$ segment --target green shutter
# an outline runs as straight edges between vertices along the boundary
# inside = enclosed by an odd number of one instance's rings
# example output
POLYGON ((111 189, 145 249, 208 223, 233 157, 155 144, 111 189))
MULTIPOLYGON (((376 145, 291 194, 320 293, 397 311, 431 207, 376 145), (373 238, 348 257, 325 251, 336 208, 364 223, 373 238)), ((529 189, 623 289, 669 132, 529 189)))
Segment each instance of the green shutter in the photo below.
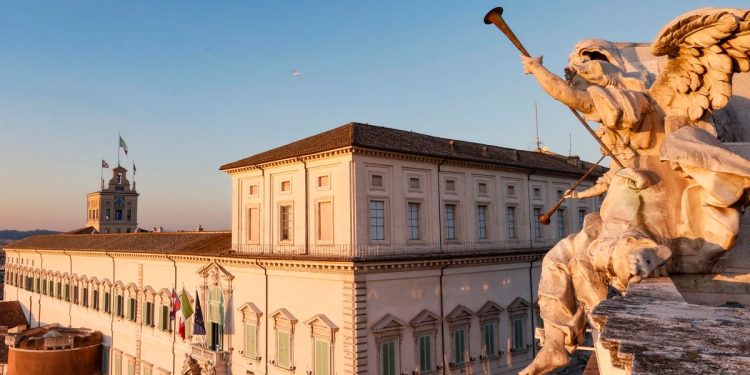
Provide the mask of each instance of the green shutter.
POLYGON ((396 375, 395 343, 394 341, 389 341, 381 344, 381 375, 396 375))
POLYGON ((290 368, 290 334, 287 332, 278 332, 277 336, 278 356, 278 366, 285 368, 290 368))
POLYGON ((431 336, 427 335, 419 337, 419 354, 420 372, 427 372, 432 371, 431 357, 432 353, 431 336))
POLYGON ((523 349, 523 323, 522 319, 514 319, 514 349, 523 349))
POLYGON ((454 332, 454 362, 457 364, 463 364, 465 361, 465 331, 462 327, 462 329, 456 329, 454 332))
POLYGON ((319 340, 315 340, 315 375, 330 375, 330 369, 329 364, 330 356, 329 343, 325 341, 319 340))
POLYGON ((254 358, 257 356, 256 351, 256 327, 250 324, 246 324, 245 329, 245 355, 249 357, 254 358))

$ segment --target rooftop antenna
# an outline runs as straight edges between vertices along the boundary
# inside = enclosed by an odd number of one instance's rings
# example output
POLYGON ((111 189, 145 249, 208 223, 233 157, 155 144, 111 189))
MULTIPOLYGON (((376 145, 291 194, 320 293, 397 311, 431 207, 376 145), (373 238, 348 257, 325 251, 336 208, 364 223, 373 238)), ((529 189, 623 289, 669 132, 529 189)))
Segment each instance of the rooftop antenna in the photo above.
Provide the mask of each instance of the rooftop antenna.
POLYGON ((536 142, 536 151, 541 153, 542 149, 541 148, 542 144, 539 133, 538 112, 537 106, 537 102, 534 103, 535 115, 536 135, 535 144, 536 142))
POLYGON ((569 133, 569 156, 571 156, 573 155, 572 150, 572 133, 569 133))

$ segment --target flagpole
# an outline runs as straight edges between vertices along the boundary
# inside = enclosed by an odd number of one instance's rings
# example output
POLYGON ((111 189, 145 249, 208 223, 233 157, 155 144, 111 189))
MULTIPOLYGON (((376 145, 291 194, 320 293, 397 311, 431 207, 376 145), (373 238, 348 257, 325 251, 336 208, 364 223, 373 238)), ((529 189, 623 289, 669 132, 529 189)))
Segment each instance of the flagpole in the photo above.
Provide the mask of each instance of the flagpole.
POLYGON ((100 166, 100 188, 102 191, 104 187, 103 176, 103 171, 104 167, 101 163, 104 161, 103 156, 101 157, 100 166))
POLYGON ((118 144, 117 151, 118 163, 118 167, 120 167, 120 156, 119 152, 120 148, 120 142, 121 136, 119 132, 118 133, 118 144))

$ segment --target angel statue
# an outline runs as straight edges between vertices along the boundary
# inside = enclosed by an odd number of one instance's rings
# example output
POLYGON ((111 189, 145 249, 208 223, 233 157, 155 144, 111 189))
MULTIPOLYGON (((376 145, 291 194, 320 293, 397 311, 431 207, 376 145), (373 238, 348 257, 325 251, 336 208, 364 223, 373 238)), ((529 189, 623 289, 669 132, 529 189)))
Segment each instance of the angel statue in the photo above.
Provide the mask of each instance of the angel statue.
POLYGON ((570 199, 606 194, 599 213, 587 214, 581 231, 562 240, 544 257, 539 288, 539 306, 544 325, 543 347, 534 360, 521 374, 544 374, 566 365, 569 355, 583 340, 586 317, 599 302, 606 298, 609 286, 625 292, 629 283, 670 273, 710 273, 718 257, 733 247, 738 234, 741 213, 750 201, 750 162, 728 150, 718 140, 710 118, 712 112, 726 106, 732 93, 732 74, 750 71, 750 10, 728 9, 700 9, 677 18, 660 31, 651 46, 653 55, 668 57, 661 73, 650 86, 644 72, 627 71, 622 55, 613 43, 600 40, 586 40, 579 43, 570 56, 564 80, 542 66, 542 58, 522 57, 524 72, 533 75, 544 90, 559 101, 583 114, 587 120, 601 123, 596 133, 623 166, 612 164, 607 172, 588 190, 565 192, 570 199))

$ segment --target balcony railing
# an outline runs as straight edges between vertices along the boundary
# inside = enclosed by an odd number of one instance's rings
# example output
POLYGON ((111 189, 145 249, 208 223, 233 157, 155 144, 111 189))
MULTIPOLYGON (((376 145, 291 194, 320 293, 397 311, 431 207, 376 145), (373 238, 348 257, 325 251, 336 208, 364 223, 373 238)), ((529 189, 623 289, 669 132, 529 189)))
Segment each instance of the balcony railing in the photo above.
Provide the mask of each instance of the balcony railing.
POLYGON ((548 249, 555 244, 557 240, 536 240, 532 242, 527 240, 515 240, 509 241, 465 242, 429 243, 419 242, 403 244, 368 244, 362 245, 340 244, 250 244, 233 244, 232 249, 238 253, 251 255, 284 256, 295 255, 334 258, 357 258, 361 259, 372 258, 381 258, 411 256, 431 256, 488 253, 516 252, 522 250, 541 250, 548 249))
POLYGON ((230 361, 230 352, 224 351, 215 351, 208 349, 210 348, 203 347, 197 344, 192 345, 191 353, 192 357, 199 361, 199 362, 210 363, 218 367, 228 365, 230 361))

